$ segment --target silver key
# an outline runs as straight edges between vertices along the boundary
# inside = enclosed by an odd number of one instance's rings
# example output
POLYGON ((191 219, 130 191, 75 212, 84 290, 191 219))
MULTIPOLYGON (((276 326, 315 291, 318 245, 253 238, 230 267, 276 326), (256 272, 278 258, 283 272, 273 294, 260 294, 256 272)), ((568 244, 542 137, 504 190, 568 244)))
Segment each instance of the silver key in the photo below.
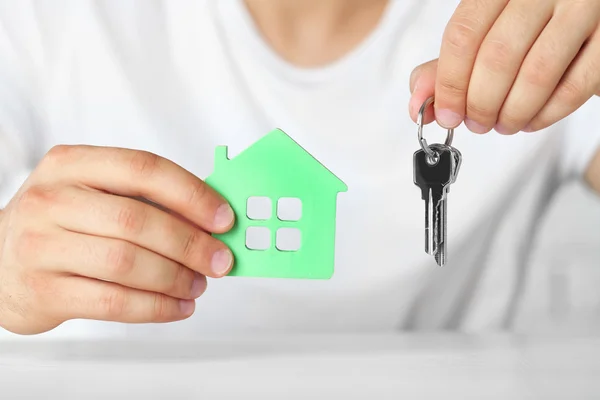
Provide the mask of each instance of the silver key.
POLYGON ((438 257, 438 253, 441 257, 437 264, 443 263, 445 259, 445 252, 443 248, 445 241, 445 229, 446 201, 447 188, 452 182, 454 178, 454 153, 447 147, 432 149, 435 155, 432 159, 424 150, 417 151, 414 155, 414 182, 421 190, 422 194, 422 198, 425 202, 425 251, 429 254, 438 257))
MULTIPOLYGON (((451 183, 452 184, 456 183, 458 173, 460 169, 462 162, 462 155, 459 150, 451 146, 447 145, 433 144, 429 146, 434 150, 439 150, 443 148, 448 148, 452 152, 454 161, 453 172, 453 177, 451 183)), ((450 185, 446 186, 447 194, 450 189, 450 185)))
POLYGON ((451 185, 456 182, 462 161, 462 155, 456 148, 446 145, 434 144, 429 147, 436 153, 440 154, 445 151, 449 151, 452 153, 451 180, 444 188, 444 194, 438 206, 437 215, 435 216, 434 229, 434 240, 437 242, 436 247, 437 251, 433 254, 438 265, 442 266, 446 264, 447 244, 447 209, 448 195, 451 185))
POLYGON ((462 161, 462 156, 460 152, 451 146, 455 130, 449 129, 445 143, 428 145, 423 135, 423 119, 427 108, 434 100, 432 96, 422 105, 418 115, 418 138, 421 149, 414 154, 414 183, 422 190, 422 198, 425 202, 425 249, 426 253, 434 256, 438 265, 443 266, 446 262, 447 198, 451 183, 455 183, 462 161))

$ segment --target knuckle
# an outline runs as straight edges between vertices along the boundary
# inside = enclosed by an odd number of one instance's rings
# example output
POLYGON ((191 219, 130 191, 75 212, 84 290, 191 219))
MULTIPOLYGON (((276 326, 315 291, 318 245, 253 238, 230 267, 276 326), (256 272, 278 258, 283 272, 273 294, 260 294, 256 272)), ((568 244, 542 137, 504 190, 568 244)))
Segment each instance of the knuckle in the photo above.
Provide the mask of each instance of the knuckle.
POLYGON ((509 130, 513 131, 517 131, 523 127, 524 127, 527 122, 527 118, 523 114, 519 114, 517 110, 513 110, 507 109, 509 110, 503 110, 502 113, 498 118, 502 125, 509 130))
POLYGON ((497 110, 484 106, 477 102, 468 100, 467 103, 467 116, 471 119, 480 122, 495 122, 497 118, 497 110))
POLYGON ((135 268, 136 262, 137 251, 135 246, 126 242, 123 242, 110 248, 107 257, 107 265, 111 272, 115 276, 129 276, 135 268))
POLYGON ((199 263, 201 255, 201 240, 199 231, 193 229, 187 236, 184 242, 183 247, 183 252, 182 256, 184 261, 186 265, 195 265, 199 263))
POLYGON ((454 77, 450 75, 451 76, 443 76, 439 77, 439 85, 442 90, 448 93, 448 95, 455 97, 465 96, 467 92, 467 86, 461 86, 459 79, 454 77))
POLYGON ((188 203, 193 205, 197 204, 202 201, 202 199, 206 197, 208 193, 208 186, 203 182, 199 182, 191 185, 190 190, 188 197, 188 203))
POLYGON ((169 279, 164 281, 168 282, 165 293, 177 294, 181 293, 186 296, 190 293, 182 293, 181 288, 190 287, 193 279, 193 272, 187 268, 182 265, 178 264, 174 269, 169 279))
POLYGON ((526 122, 525 118, 517 113, 518 112, 508 110, 504 112, 501 116, 502 124, 508 128, 513 128, 522 127, 526 122))
POLYGON ((445 41, 449 46, 452 53, 457 56, 462 57, 471 56, 475 54, 478 46, 478 37, 475 27, 474 29, 475 23, 469 18, 464 17, 454 20, 448 24, 444 36, 445 41))
POLYGON ((170 299, 164 294, 157 293, 152 296, 154 296, 153 300, 152 319, 155 321, 162 321, 170 319, 171 316, 169 304, 170 304, 170 299))
POLYGON ((572 79, 564 79, 559 85, 556 90, 556 94, 555 95, 557 99, 561 104, 565 105, 569 108, 577 108, 582 98, 582 94, 585 93, 584 86, 582 83, 572 79))
POLYGON ((552 84, 554 78, 554 74, 552 74, 552 65, 556 65, 550 61, 547 56, 539 55, 532 58, 524 69, 523 72, 523 78, 527 84, 537 88, 544 88, 552 84))
POLYGON ((127 305, 127 295, 124 289, 116 287, 115 288, 111 288, 105 291, 100 298, 99 305, 101 312, 107 319, 112 320, 119 320, 124 316, 127 305))
POLYGON ((37 186, 31 186, 20 195, 17 204, 18 210, 26 214, 27 215, 34 212, 47 209, 51 203, 53 203, 56 199, 56 191, 47 187, 37 186))
POLYGON ((144 151, 136 151, 131 159, 130 164, 130 168, 133 173, 137 176, 146 177, 150 176, 154 174, 158 168, 160 163, 160 157, 156 154, 144 151))
POLYGON ((181 293, 184 297, 188 297, 191 293, 189 291, 194 281, 195 275, 194 271, 180 264, 179 264, 175 270, 172 287, 170 289, 170 293, 181 293))
POLYGON ((68 145, 61 144, 52 147, 45 155, 42 161, 43 164, 50 165, 60 165, 73 158, 74 154, 78 151, 80 146, 74 145, 68 145))
POLYGON ((480 54, 482 65, 488 70, 494 73, 505 73, 510 69, 512 64, 514 64, 512 55, 514 54, 513 50, 510 45, 503 41, 497 40, 491 40, 485 47, 480 54))
POLYGON ((126 234, 136 236, 143 232, 147 219, 147 215, 144 207, 141 207, 137 205, 130 204, 119 209, 116 221, 119 229, 126 234))

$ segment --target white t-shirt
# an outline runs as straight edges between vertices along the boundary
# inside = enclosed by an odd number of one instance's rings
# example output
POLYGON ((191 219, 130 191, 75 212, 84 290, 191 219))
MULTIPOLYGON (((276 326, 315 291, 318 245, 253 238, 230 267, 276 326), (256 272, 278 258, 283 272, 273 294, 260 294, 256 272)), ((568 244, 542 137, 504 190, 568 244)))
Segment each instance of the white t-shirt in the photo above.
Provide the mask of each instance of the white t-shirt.
MULTIPOLYGON (((126 325, 84 321, 68 322, 50 335, 161 335, 170 337, 261 332, 362 332, 404 329, 458 329, 469 331, 511 328, 522 307, 522 295, 528 286, 528 251, 539 220, 557 187, 572 178, 578 180, 600 143, 600 129, 596 123, 599 98, 594 98, 574 115, 543 132, 506 137, 493 133, 479 137, 459 127, 453 144, 463 153, 463 166, 448 199, 448 265, 440 269, 424 251, 424 208, 419 189, 413 185, 412 157, 418 147, 416 127, 407 114, 409 76, 414 67, 438 56, 442 33, 459 0, 391 0, 377 28, 354 50, 328 67, 306 69, 287 64, 262 40, 241 0, 197 1, 5 1, 0 1, 0 173, 5 199, 10 198, 24 177, 51 145, 80 143, 145 149, 167 157, 203 178, 212 173, 214 146, 227 144, 233 156, 277 126, 284 130, 347 184, 350 190, 338 197, 335 275, 331 280, 315 281, 228 277, 209 281, 209 290, 199 299, 195 315, 187 321, 163 325, 126 325)), ((424 129, 430 143, 444 140, 445 132, 435 124, 424 129)))

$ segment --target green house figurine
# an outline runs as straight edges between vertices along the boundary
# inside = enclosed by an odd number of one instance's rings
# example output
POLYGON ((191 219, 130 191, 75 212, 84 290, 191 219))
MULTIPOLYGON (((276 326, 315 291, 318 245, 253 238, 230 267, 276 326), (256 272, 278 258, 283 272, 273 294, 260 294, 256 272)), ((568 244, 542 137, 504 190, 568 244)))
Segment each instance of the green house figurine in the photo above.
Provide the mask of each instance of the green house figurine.
POLYGON ((227 146, 218 146, 215 153, 214 172, 205 180, 229 202, 236 216, 235 226, 227 234, 214 234, 233 251, 235 261, 229 276, 307 279, 329 279, 333 276, 334 266, 337 194, 348 190, 346 185, 279 128, 266 135, 232 159, 228 158, 227 146))

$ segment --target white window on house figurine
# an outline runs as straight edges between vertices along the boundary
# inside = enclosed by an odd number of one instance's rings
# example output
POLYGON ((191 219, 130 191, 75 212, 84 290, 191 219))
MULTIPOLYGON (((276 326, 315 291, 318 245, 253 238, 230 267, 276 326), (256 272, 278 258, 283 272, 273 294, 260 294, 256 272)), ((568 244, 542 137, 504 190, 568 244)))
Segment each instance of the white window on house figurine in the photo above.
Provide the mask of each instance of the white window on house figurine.
POLYGON ((253 226, 249 226, 246 231, 246 247, 251 250, 262 250, 260 251, 268 250, 271 246, 271 233, 268 227, 253 226))
POLYGON ((280 198, 277 203, 277 215, 280 220, 285 221, 297 221, 301 219, 302 213, 302 203, 300 199, 296 198, 280 198))
POLYGON ((279 228, 276 233, 276 248, 281 251, 297 251, 300 249, 301 241, 301 231, 296 228, 279 228))
MULTIPOLYGON (((277 227, 279 221, 291 222, 295 222, 300 220, 302 216, 302 202, 299 198, 283 197, 278 199, 276 203, 276 220, 273 219, 273 203, 270 198, 257 196, 248 198, 246 214, 249 220, 264 222, 274 220, 268 225, 272 226, 275 225, 275 248, 280 251, 299 251, 301 244, 301 231, 297 228, 286 226, 277 227)), ((267 250, 271 248, 271 230, 265 226, 250 226, 246 231, 246 247, 251 250, 267 250)))
POLYGON ((270 198, 266 197, 250 197, 247 201, 247 207, 246 214, 248 218, 252 220, 263 221, 271 219, 272 209, 272 203, 270 198))

